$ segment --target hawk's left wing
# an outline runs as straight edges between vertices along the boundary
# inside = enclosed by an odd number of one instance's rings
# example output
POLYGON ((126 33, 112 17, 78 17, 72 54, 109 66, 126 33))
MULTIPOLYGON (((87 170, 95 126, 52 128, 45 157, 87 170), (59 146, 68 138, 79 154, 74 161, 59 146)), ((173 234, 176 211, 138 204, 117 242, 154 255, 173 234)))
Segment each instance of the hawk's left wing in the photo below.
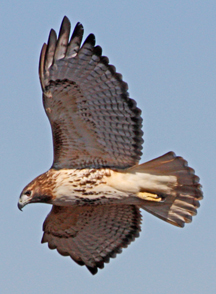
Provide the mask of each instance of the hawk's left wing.
POLYGON ((53 136, 54 152, 54 158, 53 167, 57 169, 64 168, 99 168, 103 167, 122 168, 126 168, 134 165, 138 163, 142 153, 142 129, 141 131, 142 120, 140 116, 141 112, 136 106, 136 102, 129 97, 127 90, 127 84, 122 81, 122 76, 115 71, 115 67, 109 64, 108 58, 101 55, 102 51, 101 47, 95 45, 95 38, 93 34, 90 34, 81 46, 83 31, 82 25, 78 23, 75 28, 70 41, 69 42, 70 24, 69 20, 65 17, 62 23, 58 38, 54 30, 51 30, 48 43, 43 46, 41 53, 39 74, 43 93, 44 107, 51 124, 53 136))
POLYGON ((98 205, 96 206, 78 206, 74 207, 68 206, 66 207, 54 206, 45 221, 43 226, 44 234, 42 239, 42 243, 47 242, 50 249, 56 249, 61 254, 65 256, 69 256, 80 265, 86 265, 86 266, 92 274, 97 274, 97 268, 103 268, 105 262, 108 263, 110 258, 114 258, 117 253, 121 253, 121 248, 126 248, 139 234, 141 222, 141 215, 139 210, 136 206, 130 205, 98 205))

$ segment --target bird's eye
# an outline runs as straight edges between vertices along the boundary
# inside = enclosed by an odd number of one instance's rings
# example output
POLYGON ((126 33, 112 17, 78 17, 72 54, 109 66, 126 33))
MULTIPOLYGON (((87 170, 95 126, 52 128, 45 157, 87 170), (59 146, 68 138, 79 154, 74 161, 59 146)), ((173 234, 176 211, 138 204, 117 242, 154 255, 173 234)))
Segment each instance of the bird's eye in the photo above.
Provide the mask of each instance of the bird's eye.
POLYGON ((27 190, 24 194, 27 196, 31 196, 31 190, 27 190))

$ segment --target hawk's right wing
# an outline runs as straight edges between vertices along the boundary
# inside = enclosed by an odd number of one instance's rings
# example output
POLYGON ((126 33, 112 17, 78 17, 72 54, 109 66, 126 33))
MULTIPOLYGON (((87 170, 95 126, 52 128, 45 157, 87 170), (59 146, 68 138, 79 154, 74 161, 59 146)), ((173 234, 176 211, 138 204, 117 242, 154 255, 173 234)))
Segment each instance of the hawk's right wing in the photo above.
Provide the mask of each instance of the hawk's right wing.
POLYGON ((108 263, 110 258, 114 258, 117 253, 121 253, 121 249, 127 247, 139 234, 141 222, 141 215, 139 210, 136 206, 130 205, 98 205, 96 206, 78 206, 74 207, 68 206, 53 206, 43 225, 44 234, 42 239, 42 243, 47 242, 50 249, 56 249, 61 254, 65 256, 69 256, 80 265, 85 265, 93 275, 97 273, 97 268, 104 268, 104 263, 108 263))

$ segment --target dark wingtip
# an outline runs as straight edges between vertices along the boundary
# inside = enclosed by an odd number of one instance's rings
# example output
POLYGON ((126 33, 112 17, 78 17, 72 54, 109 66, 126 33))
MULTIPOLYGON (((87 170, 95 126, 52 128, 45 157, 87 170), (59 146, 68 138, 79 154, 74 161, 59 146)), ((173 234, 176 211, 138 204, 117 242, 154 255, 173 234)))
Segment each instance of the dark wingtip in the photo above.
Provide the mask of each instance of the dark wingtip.
POLYGON ((97 267, 95 266, 96 267, 91 267, 86 265, 87 269, 91 272, 92 275, 95 275, 98 271, 97 267))
POLYGON ((70 24, 69 18, 66 16, 64 16, 62 21, 62 25, 64 23, 69 23, 70 24))
POLYGON ((65 17, 63 19, 60 27, 58 39, 60 38, 62 34, 66 31, 70 32, 71 25, 69 19, 68 20, 67 16, 63 16, 65 17))
POLYGON ((90 43, 93 47, 95 44, 96 40, 95 35, 91 33, 92 34, 89 34, 83 44, 83 45, 87 43, 90 43))
POLYGON ((84 31, 83 25, 79 22, 78 21, 74 29, 71 39, 72 39, 76 36, 80 36, 80 38, 82 38, 84 31))

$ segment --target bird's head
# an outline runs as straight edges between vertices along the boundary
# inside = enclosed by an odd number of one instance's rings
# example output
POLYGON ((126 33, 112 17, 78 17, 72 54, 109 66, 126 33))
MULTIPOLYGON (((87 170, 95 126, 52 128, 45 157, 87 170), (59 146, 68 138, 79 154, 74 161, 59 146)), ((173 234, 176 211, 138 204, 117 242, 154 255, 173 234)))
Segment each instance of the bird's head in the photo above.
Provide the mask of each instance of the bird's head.
POLYGON ((52 199, 52 184, 46 172, 36 178, 27 185, 22 191, 19 198, 18 204, 18 208, 21 210, 26 205, 30 203, 51 203, 52 199))

